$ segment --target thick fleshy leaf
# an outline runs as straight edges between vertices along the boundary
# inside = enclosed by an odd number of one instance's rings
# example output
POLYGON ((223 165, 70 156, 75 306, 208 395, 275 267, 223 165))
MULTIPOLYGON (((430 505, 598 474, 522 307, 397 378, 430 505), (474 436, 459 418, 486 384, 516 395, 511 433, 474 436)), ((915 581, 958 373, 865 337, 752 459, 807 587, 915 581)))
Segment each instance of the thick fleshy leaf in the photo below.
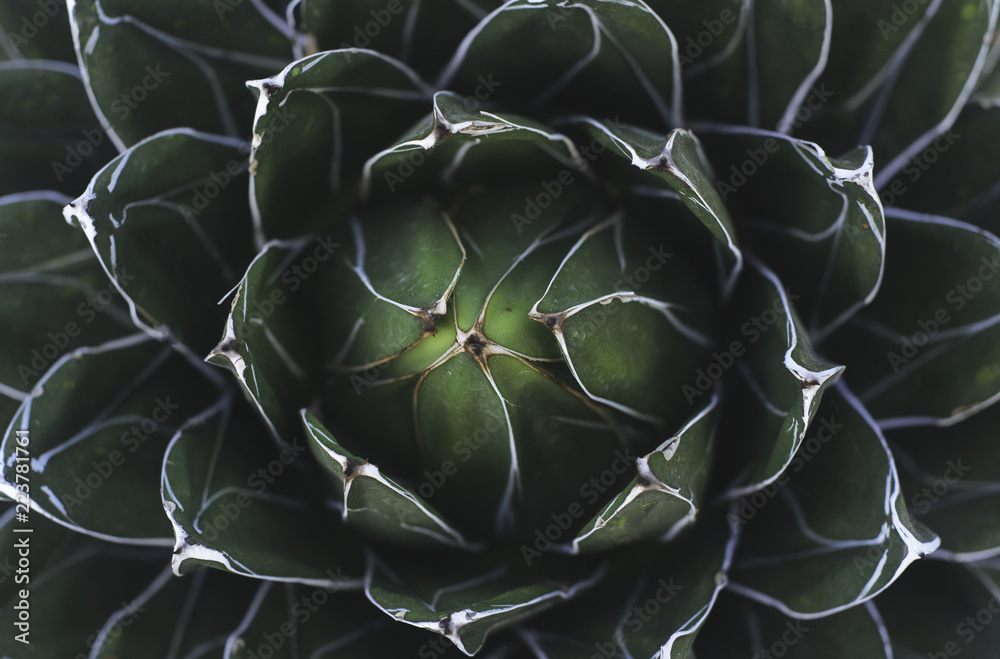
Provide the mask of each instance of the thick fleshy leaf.
MULTIPOLYGON (((564 189, 582 179, 593 179, 583 159, 569 138, 534 120, 516 115, 473 110, 467 102, 451 92, 439 92, 433 96, 433 111, 389 147, 374 154, 365 162, 361 184, 362 198, 386 196, 399 190, 408 192, 424 187, 450 188, 463 183, 490 181, 494 185, 506 180, 531 181, 539 180, 552 186, 549 196, 559 196, 564 189)), ((547 205, 539 206, 536 200, 533 210, 527 208, 511 220, 521 227, 530 225, 547 205)))
POLYGON ((215 344, 226 315, 216 302, 238 281, 239 274, 252 257, 250 219, 246 201, 247 187, 245 145, 236 140, 179 129, 147 138, 105 166, 94 178, 83 195, 63 210, 67 220, 82 227, 104 268, 131 307, 136 324, 159 337, 167 330, 199 354, 204 354, 215 344))
POLYGON ((722 122, 789 133, 796 130, 826 102, 828 93, 815 83, 829 65, 829 54, 840 17, 830 0, 802 0, 795 2, 767 3, 741 2, 723 9, 709 5, 695 11, 702 14, 702 21, 686 35, 678 34, 682 42, 681 53, 692 61, 689 71, 685 70, 686 92, 690 99, 688 113, 722 122), (714 56, 709 54, 721 48, 714 56))
POLYGON ((394 544, 411 545, 443 545, 464 548, 471 548, 468 542, 432 507, 420 497, 381 473, 377 466, 346 451, 314 415, 303 410, 302 421, 310 449, 320 463, 326 466, 343 492, 343 518, 346 524, 394 544))
POLYGON ((703 516, 694 529, 665 546, 642 546, 622 553, 602 583, 576 600, 527 624, 524 633, 540 658, 568 659, 586 656, 615 657, 646 657, 660 659, 685 659, 705 620, 711 620, 718 595, 727 584, 727 576, 738 536, 723 523, 721 510, 715 509, 703 516))
MULTIPOLYGON (((748 22, 750 3, 743 0, 648 0, 647 4, 661 17, 675 35, 678 45, 679 58, 682 66, 686 93, 691 79, 718 65, 733 55, 737 48, 742 45, 748 22)), ((719 90, 720 94, 729 90, 719 90)))
MULTIPOLYGON (((0 626, 0 656, 30 659, 50 659, 54 657, 87 657, 107 617, 148 583, 168 560, 169 552, 165 549, 121 547, 73 533, 31 511, 28 523, 16 521, 14 506, 0 512, 0 626), (19 575, 14 572, 23 556, 28 559, 26 570, 19 575), (27 611, 27 621, 20 620, 22 610, 27 611), (21 595, 25 590, 29 594, 25 603, 21 595), (25 622, 20 629, 16 622, 25 622)), ((133 618, 141 613, 133 611, 133 618)))
POLYGON ((432 79, 452 55, 466 33, 491 11, 501 4, 501 0, 422 0, 415 2, 406 1, 366 0, 343 2, 339 0, 307 0, 302 6, 302 20, 307 42, 313 50, 327 50, 341 48, 364 48, 383 53, 409 65, 426 78, 432 79))
POLYGON ((328 275, 332 283, 327 298, 336 301, 336 307, 324 320, 329 320, 323 337, 338 370, 363 372, 410 348, 423 339, 433 338, 437 332, 435 321, 446 313, 467 254, 453 222, 444 214, 429 205, 413 201, 380 208, 351 221, 350 229, 337 236, 347 255, 338 254, 330 268, 324 269, 320 276, 328 275))
POLYGON ((1000 148, 1000 107, 983 108, 976 105, 967 105, 951 129, 932 142, 900 170, 893 179, 883 184, 880 195, 884 206, 910 209, 924 213, 938 214, 969 222, 994 233, 1000 233, 1000 148))
MULTIPOLYGON (((446 641, 387 619, 358 593, 339 593, 320 587, 312 588, 297 584, 278 584, 269 581, 258 587, 238 626, 225 641, 225 658, 230 659, 258 659, 263 656, 279 659, 295 659, 300 656, 315 659, 362 659, 375 656, 419 656, 452 659, 463 656, 446 641)), ((501 652, 496 658, 515 656, 511 647, 507 652, 501 652)))
POLYGON ((891 209, 887 213, 890 238, 885 276, 878 298, 830 341, 828 352, 850 364, 852 386, 883 428, 934 423, 944 425, 955 423, 1000 398, 1000 339, 1000 239, 977 227, 945 218, 891 209), (934 259, 935 269, 926 268, 927 259, 934 259))
POLYGON ((122 151, 154 133, 183 126, 236 138, 246 135, 246 119, 253 113, 253 98, 246 92, 243 82, 281 68, 292 55, 292 28, 263 2, 205 2, 198 0, 178 0, 169 6, 140 0, 67 0, 76 52, 93 107, 114 144, 122 151))
POLYGON ((693 133, 680 128, 665 136, 615 121, 600 122, 593 119, 579 118, 580 122, 593 139, 584 152, 590 159, 606 150, 629 161, 630 167, 612 167, 617 170, 603 175, 623 179, 623 187, 630 188, 633 193, 647 196, 678 197, 703 224, 725 249, 724 261, 726 272, 722 284, 724 293, 728 295, 742 270, 744 259, 725 201, 714 185, 714 179, 700 143, 693 133))
POLYGON ((749 70, 747 74, 749 85, 747 124, 787 132, 791 130, 801 106, 811 91, 811 87, 826 65, 833 27, 833 0, 800 0, 788 3, 750 3, 751 15, 747 35, 749 70))
POLYGON ((815 87, 819 93, 814 106, 806 106, 812 111, 804 118, 806 139, 814 139, 820 130, 831 139, 823 144, 833 152, 848 150, 865 141, 857 139, 857 123, 862 108, 871 101, 883 85, 891 85, 891 81, 914 48, 922 48, 916 41, 926 28, 926 21, 938 11, 939 2, 918 2, 902 7, 897 0, 839 0, 835 3, 829 57, 815 87))
POLYGON ((251 202, 258 246, 269 239, 296 237, 330 224, 331 217, 341 219, 351 212, 354 187, 366 159, 389 143, 427 111, 430 89, 408 67, 376 52, 349 49, 316 54, 289 64, 276 76, 247 83, 257 96, 251 164, 251 202))
POLYGON ((0 427, 6 428, 17 408, 24 401, 46 371, 60 356, 80 347, 99 344, 135 332, 124 304, 117 300, 117 291, 109 284, 84 235, 65 224, 59 209, 70 200, 56 192, 27 192, 0 197, 0 281, 4 293, 0 298, 0 333, 4 338, 4 350, 0 352, 0 427), (46 240, 38 241, 40 235, 46 236, 46 240))
POLYGON ((530 110, 542 104, 549 113, 575 113, 585 106, 592 116, 609 117, 620 115, 622 120, 669 129, 681 124, 680 64, 674 35, 653 10, 640 0, 610 3, 597 0, 581 0, 568 4, 553 0, 510 0, 487 16, 468 33, 438 81, 438 86, 481 98, 481 94, 517 112, 531 114, 530 110), (600 95, 592 93, 595 88, 603 89, 600 95))
POLYGON ((364 591, 371 603, 392 619, 442 635, 469 657, 481 649, 490 634, 519 620, 576 597, 595 585, 604 575, 605 568, 594 569, 593 563, 551 561, 541 567, 526 567, 516 555, 489 554, 450 561, 446 571, 438 570, 440 556, 399 556, 390 566, 371 553, 364 591))
POLYGON ((800 295, 796 305, 817 342, 875 297, 883 274, 885 242, 884 219, 872 181, 873 151, 862 147, 840 158, 829 158, 820 146, 771 132, 737 128, 702 133, 702 140, 718 175, 716 187, 740 227, 742 240, 786 282, 795 282, 794 292, 800 295))
POLYGON ((675 397, 669 393, 684 382, 677 376, 697 367, 713 340, 715 311, 708 282, 692 281, 685 263, 672 252, 687 246, 668 232, 640 228, 641 223, 619 214, 601 220, 578 239, 560 263, 542 295, 528 314, 551 330, 580 389, 592 399, 631 416, 668 424, 679 423, 678 405, 665 402, 675 397))
POLYGON ((741 471, 726 476, 734 479, 732 495, 749 493, 771 484, 784 472, 801 446, 826 389, 839 379, 845 367, 817 357, 793 305, 796 295, 790 290, 783 290, 782 280, 762 266, 757 265, 745 275, 733 296, 734 303, 727 322, 731 333, 703 366, 693 373, 681 392, 690 405, 705 398, 720 379, 725 381, 728 407, 724 415, 723 434, 732 440, 717 450, 732 454, 726 462, 720 463, 717 478, 733 467, 741 471))
POLYGON ((0 4, 0 60, 19 60, 23 59, 46 60, 56 60, 75 64, 76 60, 73 49, 66 4, 63 0, 9 0, 0 4))
POLYGON ((0 185, 0 196, 30 190, 54 190, 75 194, 83 188, 97 169, 117 153, 87 103, 85 88, 75 65, 51 61, 24 61, 0 62, 0 185))
POLYGON ((360 553, 340 521, 339 504, 327 498, 317 466, 308 458, 308 447, 300 435, 277 449, 264 426, 255 417, 252 410, 230 396, 190 421, 173 437, 164 458, 161 485, 162 504, 173 527, 175 538, 172 564, 175 574, 182 575, 204 565, 260 579, 303 583, 316 586, 345 588, 359 585, 360 553))
POLYGON ((309 404, 320 379, 322 364, 317 352, 321 336, 315 319, 317 306, 321 307, 329 303, 317 295, 316 283, 340 256, 336 253, 340 246, 329 234, 314 241, 270 242, 257 254, 236 290, 222 338, 206 360, 231 370, 275 435, 288 441, 302 432, 296 411, 309 404))
POLYGON ((114 659, 118 657, 143 656, 153 659, 176 657, 209 656, 208 652, 219 652, 224 648, 228 634, 239 624, 242 613, 240 605, 251 600, 258 584, 254 581, 214 570, 204 569, 179 579, 167 567, 129 601, 123 602, 121 608, 111 614, 97 633, 90 656, 94 659, 114 659))
MULTIPOLYGON (((1000 426, 1000 405, 995 405, 949 428, 927 427, 901 429, 888 433, 912 514, 940 535, 942 548, 934 555, 960 561, 977 561, 1000 555, 1000 454, 997 450, 997 430, 1000 426)), ((993 367, 1000 372, 1000 361, 993 367)))
POLYGON ((950 2, 916 2, 905 6, 889 0, 837 2, 830 59, 832 63, 819 82, 816 107, 808 116, 802 136, 822 142, 829 150, 847 150, 859 144, 870 144, 877 155, 876 188, 881 191, 915 155, 932 146, 935 140, 951 126, 973 92, 987 59, 998 17, 998 3, 993 0, 965 0, 950 2))
POLYGON ((906 572, 896 585, 877 600, 897 657, 991 657, 1000 646, 1000 627, 995 620, 1000 613, 1000 566, 995 559, 984 563, 960 565, 934 560, 923 561, 906 572))
POLYGON ((734 590, 797 618, 818 618, 856 606, 886 589, 909 564, 939 547, 939 538, 909 517, 893 458, 884 437, 860 403, 841 385, 826 393, 816 417, 813 435, 800 447, 787 471, 773 486, 741 498, 729 518, 732 526, 746 525, 732 573, 734 590))
POLYGON ((170 526, 162 515, 156 483, 166 442, 184 419, 203 408, 212 393, 211 385, 179 352, 140 333, 94 347, 81 347, 59 358, 37 383, 34 397, 25 400, 5 436, 0 452, 3 460, 0 490, 13 497, 24 466, 29 468, 32 508, 72 530, 123 543, 170 546, 170 526), (19 432, 30 432, 30 447, 26 452, 18 443, 19 432))
POLYGON ((654 451, 635 460, 636 477, 577 533, 567 548, 572 553, 608 550, 636 540, 658 537, 663 541, 670 541, 679 533, 695 522, 701 503, 702 496, 709 469, 714 428, 717 422, 718 398, 714 398, 700 411, 654 451))
POLYGON ((695 645, 698 656, 717 657, 785 657, 789 659, 841 659, 847 656, 858 659, 895 659, 884 624, 873 601, 822 618, 807 620, 791 618, 774 609, 749 600, 724 593, 695 645))
POLYGON ((859 142, 870 142, 885 163, 879 167, 875 182, 879 189, 916 155, 933 143, 940 135, 949 129, 973 92, 980 73, 985 65, 1000 13, 1000 3, 995 0, 962 0, 934 5, 937 10, 904 62, 897 63, 891 74, 895 79, 880 89, 873 108, 863 127, 859 142))

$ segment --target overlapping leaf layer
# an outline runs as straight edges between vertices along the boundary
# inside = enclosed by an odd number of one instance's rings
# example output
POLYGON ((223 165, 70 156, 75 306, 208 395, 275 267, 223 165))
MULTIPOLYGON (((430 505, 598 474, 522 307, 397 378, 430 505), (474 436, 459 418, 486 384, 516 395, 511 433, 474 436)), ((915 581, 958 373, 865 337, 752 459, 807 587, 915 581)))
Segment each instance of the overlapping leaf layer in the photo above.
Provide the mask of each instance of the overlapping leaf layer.
POLYGON ((715 657, 996 657, 1000 610, 1000 49, 997 1, 475 0, 11 0, 0 6, 0 412, 0 657, 481 657, 701 659, 715 657))

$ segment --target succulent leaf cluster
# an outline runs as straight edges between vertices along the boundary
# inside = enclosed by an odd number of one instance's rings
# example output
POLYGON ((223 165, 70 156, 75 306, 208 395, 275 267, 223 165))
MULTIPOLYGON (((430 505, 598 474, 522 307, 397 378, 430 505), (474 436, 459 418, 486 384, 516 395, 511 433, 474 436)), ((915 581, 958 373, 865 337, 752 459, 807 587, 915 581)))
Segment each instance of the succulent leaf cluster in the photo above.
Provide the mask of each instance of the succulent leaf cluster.
POLYGON ((189 0, 6 0, 0 7, 0 631, 0 657, 478 657, 704 659, 718 657, 1000 657, 1000 145, 1000 0, 189 0))

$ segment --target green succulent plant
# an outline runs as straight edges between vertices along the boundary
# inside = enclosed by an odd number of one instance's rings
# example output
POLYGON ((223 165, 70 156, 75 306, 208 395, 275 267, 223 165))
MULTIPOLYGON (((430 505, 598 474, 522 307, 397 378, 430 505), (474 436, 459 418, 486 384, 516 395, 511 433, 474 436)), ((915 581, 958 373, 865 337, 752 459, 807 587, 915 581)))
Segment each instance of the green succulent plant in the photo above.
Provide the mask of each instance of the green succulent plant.
POLYGON ((0 658, 460 657, 523 658, 1000 657, 1000 306, 1000 48, 997 0, 799 0, 791 3, 730 0, 174 0, 9 0, 0 5, 0 414, 0 658))

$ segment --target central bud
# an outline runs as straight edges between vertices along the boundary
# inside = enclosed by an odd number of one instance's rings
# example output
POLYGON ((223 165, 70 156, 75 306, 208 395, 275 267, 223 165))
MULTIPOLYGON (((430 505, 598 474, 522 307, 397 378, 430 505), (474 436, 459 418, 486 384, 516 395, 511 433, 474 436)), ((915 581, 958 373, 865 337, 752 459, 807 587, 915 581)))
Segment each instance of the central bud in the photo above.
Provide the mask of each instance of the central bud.
POLYGON ((571 505, 589 517, 630 483, 633 468, 589 491, 589 481, 625 454, 637 457, 664 439, 691 410, 678 403, 679 377, 694 371, 708 339, 705 304, 713 296, 688 276, 680 278, 686 266, 667 249, 668 233, 632 222, 586 190, 566 194, 527 224, 510 219, 523 203, 517 192, 468 194, 446 212, 417 201, 380 209, 352 222, 341 242, 349 248, 330 279, 327 363, 331 376, 328 417, 340 424, 332 428, 340 442, 386 468, 460 526, 479 536, 522 538, 571 505))

